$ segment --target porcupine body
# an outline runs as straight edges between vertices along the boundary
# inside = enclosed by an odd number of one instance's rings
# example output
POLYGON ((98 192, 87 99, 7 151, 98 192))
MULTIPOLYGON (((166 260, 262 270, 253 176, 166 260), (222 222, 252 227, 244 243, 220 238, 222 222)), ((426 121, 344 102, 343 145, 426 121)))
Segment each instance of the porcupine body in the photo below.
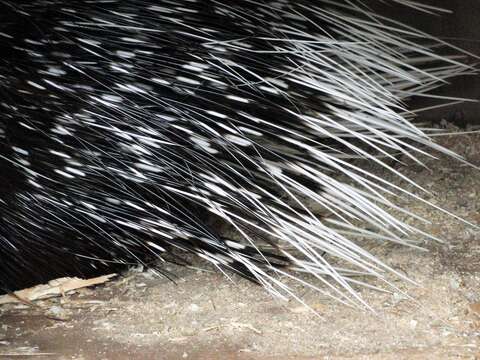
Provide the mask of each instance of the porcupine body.
MULTIPOLYGON (((290 269, 315 274, 323 287, 316 288, 346 302, 359 303, 347 276, 352 273, 381 274, 389 268, 354 243, 357 236, 387 239, 409 244, 407 236, 417 231, 385 212, 383 205, 394 207, 383 195, 398 188, 360 169, 353 159, 360 157, 392 169, 384 160, 396 152, 413 157, 427 148, 444 151, 410 123, 403 100, 433 89, 451 76, 471 71, 468 66, 434 54, 428 45, 439 45, 436 40, 370 12, 360 1, 200 1, 64 0, 4 1, 0 1, 0 180, 0 283, 4 289, 13 290, 64 275, 87 275, 109 272, 156 257, 170 259, 184 250, 253 279, 278 295, 292 295, 276 275, 295 277, 290 269), (206 222, 207 214, 232 227, 239 235, 239 242, 224 238, 206 222), (288 245, 292 250, 277 249, 267 253, 258 248, 261 241, 288 245), (349 185, 336 179, 339 173, 351 179, 349 185), (343 261, 348 267, 335 267, 335 259, 343 261), (314 215, 311 204, 321 210, 314 215)), ((410 1, 391 1, 429 11, 433 9, 410 1)))

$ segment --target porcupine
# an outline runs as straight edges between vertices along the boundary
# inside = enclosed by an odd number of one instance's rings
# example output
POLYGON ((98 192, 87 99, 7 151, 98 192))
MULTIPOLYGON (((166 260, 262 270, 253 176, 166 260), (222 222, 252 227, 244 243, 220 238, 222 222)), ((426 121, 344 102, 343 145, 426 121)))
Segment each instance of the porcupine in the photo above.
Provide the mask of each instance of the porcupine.
MULTIPOLYGON (((320 284, 304 283, 345 303, 362 304, 352 287, 351 274, 369 274, 383 278, 385 270, 396 272, 355 243, 357 237, 370 237, 410 244, 406 237, 419 231, 393 217, 384 207, 398 208, 384 196, 391 192, 407 192, 360 168, 353 159, 360 158, 377 163, 401 176, 387 161, 396 153, 412 158, 428 149, 448 153, 413 124, 403 102, 412 96, 422 95, 445 82, 449 77, 470 72, 471 68, 452 57, 436 55, 434 49, 443 42, 370 11, 362 2, 342 0, 216 1, 161 0, 155 1, 99 0, 68 2, 63 0, 1 1, 0 6, 0 104, 1 110, 0 281, 4 289, 13 290, 65 275, 88 275, 104 273, 154 258, 182 261, 182 252, 194 253, 222 269, 232 270, 257 282, 278 296, 295 296, 277 275, 302 281, 295 272, 312 273, 320 284), (226 238, 207 222, 207 215, 233 228, 240 237, 236 241, 226 238), (259 242, 269 242, 274 250, 263 251, 259 242), (350 266, 341 268, 334 261, 340 260, 350 266), (339 174, 350 179, 349 183, 338 180, 339 174), (314 214, 311 204, 322 210, 314 214)), ((437 10, 413 1, 390 1, 429 12, 437 10)))

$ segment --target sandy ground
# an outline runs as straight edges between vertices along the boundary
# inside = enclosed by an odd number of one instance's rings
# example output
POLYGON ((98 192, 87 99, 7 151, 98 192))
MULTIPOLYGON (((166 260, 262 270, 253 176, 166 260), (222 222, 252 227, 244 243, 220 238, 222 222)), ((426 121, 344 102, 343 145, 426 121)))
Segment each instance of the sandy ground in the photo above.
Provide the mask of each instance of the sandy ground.
MULTIPOLYGON (((146 359, 237 359, 241 360, 272 359, 296 360, 319 359, 480 359, 480 231, 412 199, 401 198, 399 204, 428 219, 432 223, 423 225, 413 220, 408 221, 445 240, 444 244, 430 242, 424 245, 431 251, 424 252, 391 244, 370 245, 372 252, 420 285, 416 286, 392 277, 391 281, 414 299, 409 299, 399 293, 389 293, 360 289, 362 297, 376 310, 376 314, 348 308, 306 288, 295 288, 307 304, 316 310, 319 316, 315 316, 295 301, 285 302, 273 298, 260 288, 233 275, 232 282, 206 266, 203 270, 166 266, 176 276, 175 283, 147 272, 132 271, 103 286, 81 290, 77 294, 37 302, 38 307, 11 305, 0 307, 0 359, 146 359)), ((429 170, 411 163, 396 168, 428 190, 426 199, 475 223, 480 223, 480 171, 446 157, 428 161, 429 170)), ((441 137, 440 142, 480 167, 480 135, 441 137)), ((414 190, 412 186, 383 172, 382 177, 393 180, 406 189, 414 190)))

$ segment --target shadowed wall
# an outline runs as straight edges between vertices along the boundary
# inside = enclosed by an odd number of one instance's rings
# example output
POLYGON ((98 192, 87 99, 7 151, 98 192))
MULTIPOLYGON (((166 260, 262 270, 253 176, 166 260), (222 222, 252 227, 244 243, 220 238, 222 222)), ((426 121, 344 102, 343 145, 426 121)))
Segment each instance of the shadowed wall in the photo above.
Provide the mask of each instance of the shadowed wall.
MULTIPOLYGON (((397 5, 388 5, 391 1, 387 1, 382 4, 377 0, 371 0, 373 8, 388 17, 407 24, 436 36, 464 49, 480 57, 480 0, 421 0, 422 3, 451 10, 454 13, 438 16, 425 14, 397 5)), ((472 124, 480 125, 480 102, 475 103, 465 103, 422 113, 420 118, 435 121, 446 119, 459 125, 472 124)), ((434 92, 439 95, 459 97, 480 100, 480 75, 451 79, 452 84, 434 92)), ((413 107, 428 105, 432 102, 418 99, 412 102, 413 107)), ((473 63, 480 62, 480 58, 469 60, 473 63)))

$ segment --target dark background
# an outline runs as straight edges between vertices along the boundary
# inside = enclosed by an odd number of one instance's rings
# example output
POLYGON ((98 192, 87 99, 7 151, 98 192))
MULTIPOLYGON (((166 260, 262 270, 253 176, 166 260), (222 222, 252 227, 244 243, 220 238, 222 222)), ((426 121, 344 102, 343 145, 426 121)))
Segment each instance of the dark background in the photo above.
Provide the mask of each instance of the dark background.
MULTIPOLYGON (((480 0, 416 0, 422 3, 451 10, 454 13, 438 16, 425 14, 400 5, 391 5, 391 1, 382 2, 377 0, 370 0, 369 4, 380 13, 388 17, 407 24, 436 36, 477 55, 479 59, 470 59, 470 63, 480 62, 480 0)), ((443 119, 462 125, 471 124, 480 125, 480 102, 466 103, 421 113, 421 119, 436 121, 443 119)), ((451 80, 452 84, 435 92, 435 94, 480 100, 480 75, 456 78, 451 80)), ((412 101, 412 107, 427 105, 431 102, 417 100, 412 101)))

